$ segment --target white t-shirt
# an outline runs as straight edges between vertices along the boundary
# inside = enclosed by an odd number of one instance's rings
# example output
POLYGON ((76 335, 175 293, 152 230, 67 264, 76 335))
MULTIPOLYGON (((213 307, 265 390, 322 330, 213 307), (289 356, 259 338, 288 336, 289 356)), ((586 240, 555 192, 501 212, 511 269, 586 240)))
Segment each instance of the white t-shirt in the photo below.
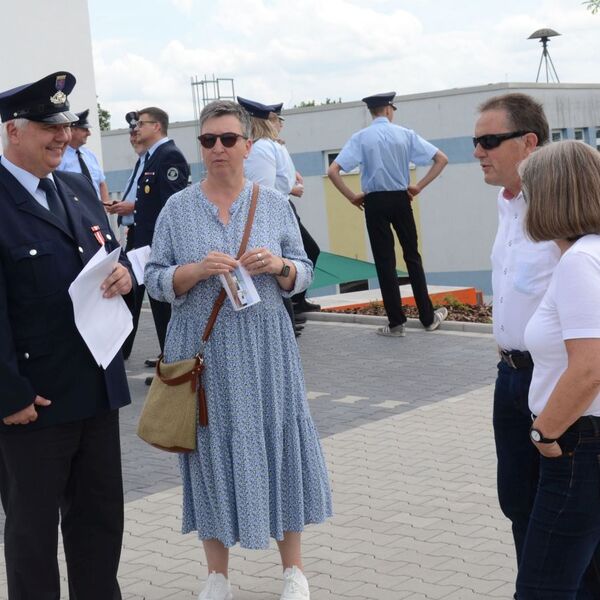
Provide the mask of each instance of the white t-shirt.
POLYGON ((541 300, 547 288, 554 269, 560 257, 560 251, 554 242, 534 242, 527 237, 524 228, 526 205, 522 193, 510 198, 503 188, 498 194, 498 212, 499 218, 498 229, 491 255, 492 269, 493 304, 493 330, 496 341, 503 350, 528 350, 523 337, 525 327, 541 300))
MULTIPOLYGON (((547 291, 525 330, 525 342, 532 355, 534 363, 533 375, 529 393, 529 407, 533 414, 539 415, 545 406, 560 377, 567 367, 568 358, 564 340, 587 338, 600 338, 600 235, 587 235, 580 239, 564 253, 556 267, 547 291)), ((600 416, 600 393, 583 414, 600 416)))

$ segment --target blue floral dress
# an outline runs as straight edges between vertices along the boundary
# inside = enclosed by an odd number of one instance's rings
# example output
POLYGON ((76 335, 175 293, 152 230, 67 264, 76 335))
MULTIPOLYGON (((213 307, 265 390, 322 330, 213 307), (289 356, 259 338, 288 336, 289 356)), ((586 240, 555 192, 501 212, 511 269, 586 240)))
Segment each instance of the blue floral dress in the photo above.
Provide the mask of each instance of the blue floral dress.
MULTIPOLYGON (((201 539, 219 539, 227 548, 238 542, 245 548, 267 548, 271 537, 282 541, 284 531, 302 531, 306 524, 322 522, 332 514, 329 481, 318 435, 309 411, 299 353, 290 319, 280 296, 298 293, 309 285, 312 277, 312 266, 304 251, 297 223, 287 198, 270 188, 261 187, 248 248, 264 247, 293 261, 297 269, 295 288, 288 292, 282 291, 273 275, 254 276, 254 282, 261 299, 259 303, 238 312, 225 300, 204 353, 206 367, 203 376, 209 415, 209 427, 199 427, 197 451, 179 456, 183 483, 183 533, 197 530, 201 539)), ((145 270, 145 284, 152 297, 172 304, 172 315, 168 328, 164 353, 166 363, 189 358, 195 354, 215 299, 222 287, 218 276, 200 282, 185 294, 175 297, 172 281, 176 266, 201 260, 211 251, 220 251, 235 256, 239 248, 250 204, 252 185, 248 182, 230 209, 230 221, 226 226, 218 219, 218 208, 206 198, 198 183, 170 197, 156 224, 150 260, 145 270)))

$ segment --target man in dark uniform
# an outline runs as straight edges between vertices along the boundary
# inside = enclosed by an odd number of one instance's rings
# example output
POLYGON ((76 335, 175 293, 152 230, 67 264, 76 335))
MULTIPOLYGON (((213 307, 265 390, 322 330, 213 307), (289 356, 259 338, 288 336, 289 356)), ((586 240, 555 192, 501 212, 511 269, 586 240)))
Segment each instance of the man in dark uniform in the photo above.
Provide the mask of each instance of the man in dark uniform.
MULTIPOLYGON (((167 137, 169 121, 168 114, 159 108, 150 107, 137 111, 136 120, 137 143, 145 149, 142 159, 141 174, 136 183, 137 192, 135 202, 120 202, 110 207, 109 212, 122 216, 133 214, 134 218, 128 229, 126 251, 151 245, 155 224, 159 214, 169 197, 187 186, 190 173, 190 168, 185 158, 174 142, 167 137)), ((150 302, 161 354, 164 348, 164 342, 171 311, 170 305, 150 298, 150 302)), ((138 282, 140 286, 134 311, 134 329, 123 346, 124 355, 128 357, 133 345, 143 298, 143 282, 138 282)))
POLYGON ((393 103, 395 91, 362 98, 374 119, 370 126, 354 134, 328 169, 328 175, 334 185, 353 205, 362 210, 364 206, 367 227, 384 305, 390 323, 376 331, 382 336, 404 337, 406 317, 402 308, 397 275, 392 226, 396 232, 401 245, 421 323, 428 332, 438 328, 447 315, 447 309, 442 307, 434 311, 428 292, 421 257, 418 251, 417 231, 411 205, 412 198, 417 195, 442 172, 448 161, 444 153, 412 131, 392 123, 396 108, 393 103), (341 171, 348 172, 360 165, 362 193, 355 193, 344 183, 341 171), (422 179, 415 184, 410 184, 410 162, 419 165, 426 165, 433 163, 422 179))
MULTIPOLYGON (((119 353, 105 370, 98 366, 76 327, 68 287, 104 242, 108 251, 118 247, 91 181, 81 174, 55 171, 70 140, 70 125, 78 119, 69 109, 68 95, 76 83, 73 75, 62 71, 0 94, 1 135, 4 152, 0 160, 0 495, 6 518, 4 537, 9 600, 60 600, 57 554, 59 514, 67 563, 70 599, 116 600, 121 598, 117 577, 123 530, 123 497, 119 434, 118 409, 130 402, 123 360, 119 353)), ((102 284, 104 297, 132 296, 132 277, 125 257, 102 284)))

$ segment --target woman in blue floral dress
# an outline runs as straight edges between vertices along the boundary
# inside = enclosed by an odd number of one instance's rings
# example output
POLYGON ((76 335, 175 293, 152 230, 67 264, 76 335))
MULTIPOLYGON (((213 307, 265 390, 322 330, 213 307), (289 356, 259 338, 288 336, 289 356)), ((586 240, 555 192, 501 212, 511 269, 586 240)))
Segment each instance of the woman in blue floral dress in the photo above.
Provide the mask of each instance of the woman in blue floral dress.
POLYGON ((278 542, 284 570, 283 600, 308 600, 309 592, 301 561, 301 533, 306 524, 322 522, 331 515, 330 487, 318 435, 310 415, 298 348, 290 320, 280 299, 307 288, 312 278, 312 265, 305 255, 297 223, 286 197, 272 189, 261 186, 254 221, 246 252, 236 261, 250 205, 252 186, 244 177, 243 162, 250 150, 248 114, 236 103, 219 100, 205 107, 200 118, 202 154, 207 170, 207 179, 170 197, 157 222, 150 260, 145 271, 145 283, 151 297, 173 304, 167 335, 163 360, 168 363, 192 357, 198 350, 202 334, 221 284, 219 276, 241 264, 251 275, 261 301, 237 312, 228 300, 224 303, 204 352, 205 366, 203 381, 207 398, 209 425, 198 429, 197 451, 179 456, 183 483, 183 532, 197 531, 206 552, 209 576, 198 600, 229 600, 233 597, 227 575, 229 548, 238 542, 245 548, 267 548, 271 537, 278 542))

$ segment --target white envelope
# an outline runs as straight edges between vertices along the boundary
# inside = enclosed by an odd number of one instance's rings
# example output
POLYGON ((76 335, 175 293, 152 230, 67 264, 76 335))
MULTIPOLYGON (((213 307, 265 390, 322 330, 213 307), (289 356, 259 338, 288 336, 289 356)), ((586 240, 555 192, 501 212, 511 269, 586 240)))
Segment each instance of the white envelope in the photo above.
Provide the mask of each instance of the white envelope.
POLYGON ((144 281, 144 270, 150 256, 151 248, 148 244, 146 246, 128 251, 127 256, 131 263, 134 274, 139 285, 143 285, 144 281))
POLYGON ((110 298, 104 298, 100 287, 103 281, 110 275, 118 261, 121 249, 117 248, 108 255, 103 245, 86 265, 69 287, 69 292, 73 305, 76 326, 98 365, 106 369, 117 353, 133 328, 133 317, 121 295, 110 298))

